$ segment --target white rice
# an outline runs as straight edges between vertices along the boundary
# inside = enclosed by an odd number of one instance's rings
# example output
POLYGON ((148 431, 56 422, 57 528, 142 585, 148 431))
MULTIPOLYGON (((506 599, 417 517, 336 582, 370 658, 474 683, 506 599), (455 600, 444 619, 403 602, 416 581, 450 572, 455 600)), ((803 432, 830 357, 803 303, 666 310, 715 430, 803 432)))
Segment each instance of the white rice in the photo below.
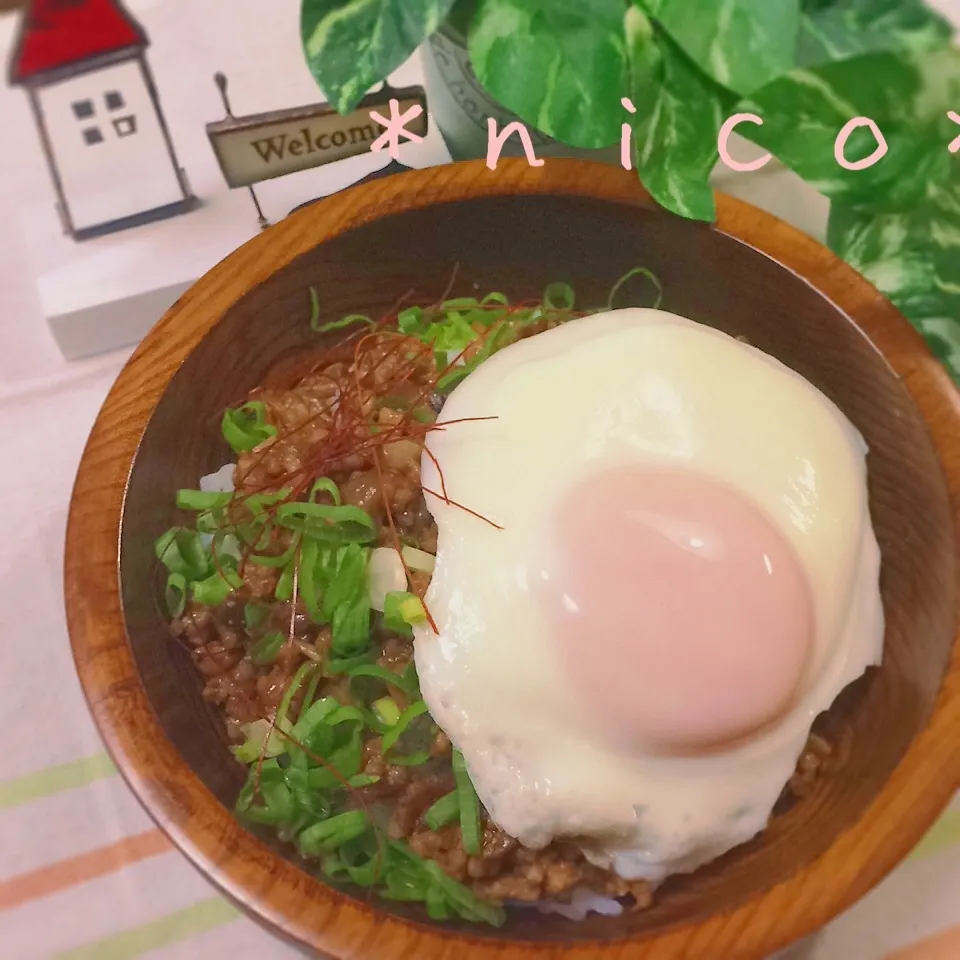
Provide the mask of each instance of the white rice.
POLYGON ((531 908, 545 914, 556 914, 573 921, 583 921, 591 912, 606 916, 620 916, 625 909, 618 900, 597 894, 585 888, 575 888, 568 903, 548 901, 538 901, 533 903, 521 901, 510 901, 510 906, 531 908))
POLYGON ((232 463, 228 463, 216 471, 201 478, 199 482, 199 489, 204 492, 232 492, 234 489, 234 478, 236 465, 232 463))

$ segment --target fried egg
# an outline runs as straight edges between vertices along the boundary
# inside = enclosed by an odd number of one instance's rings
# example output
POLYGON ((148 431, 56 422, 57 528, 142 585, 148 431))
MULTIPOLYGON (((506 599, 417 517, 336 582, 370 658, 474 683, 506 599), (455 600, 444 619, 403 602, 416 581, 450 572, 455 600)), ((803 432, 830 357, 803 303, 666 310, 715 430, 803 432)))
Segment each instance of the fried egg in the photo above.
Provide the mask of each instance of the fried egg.
POLYGON ((416 629, 415 655, 422 691, 432 716, 462 753, 479 796, 493 821, 526 846, 539 849, 557 838, 571 838, 594 864, 653 883, 700 866, 762 831, 804 748, 812 722, 848 684, 881 660, 884 622, 879 587, 880 555, 868 512, 865 441, 837 407, 810 383, 772 357, 721 332, 662 311, 631 309, 587 316, 510 345, 465 378, 448 399, 439 421, 463 421, 429 434, 421 471, 428 505, 439 527, 436 566, 425 600, 435 624, 416 629))

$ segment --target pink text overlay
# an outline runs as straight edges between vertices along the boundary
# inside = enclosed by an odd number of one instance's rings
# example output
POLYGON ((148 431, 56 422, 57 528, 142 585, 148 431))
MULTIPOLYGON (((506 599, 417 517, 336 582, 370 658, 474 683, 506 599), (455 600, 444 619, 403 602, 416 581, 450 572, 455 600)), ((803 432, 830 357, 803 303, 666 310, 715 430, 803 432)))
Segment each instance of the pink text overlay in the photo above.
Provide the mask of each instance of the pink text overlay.
MULTIPOLYGON (((834 158, 842 168, 853 171, 864 170, 878 163, 888 152, 888 144, 878 124, 869 117, 861 116, 852 119, 838 132, 834 145, 834 158), (857 161, 847 160, 844 149, 853 132, 862 127, 868 128, 877 142, 876 149, 867 157, 857 161)), ((423 138, 406 130, 406 124, 417 117, 423 109, 416 105, 400 115, 398 101, 390 100, 390 119, 371 111, 371 118, 385 128, 384 133, 370 146, 373 153, 386 149, 394 160, 399 160, 399 146, 401 138, 419 143, 423 138)), ((499 132, 496 119, 488 118, 488 145, 486 162, 489 169, 495 170, 505 143, 514 133, 518 136, 528 164, 535 167, 543 166, 544 161, 536 156, 528 128, 519 121, 511 122, 499 132)), ((727 119, 719 131, 717 147, 721 161, 730 169, 739 172, 751 172, 763 168, 773 157, 768 153, 750 162, 741 162, 732 158, 729 151, 729 138, 738 125, 745 123, 763 126, 763 119, 755 114, 740 112, 727 119)), ((626 169, 632 169, 632 126, 626 122, 622 125, 621 146, 621 164, 626 169)), ((947 146, 951 154, 960 153, 960 135, 947 146)), ((634 105, 626 96, 621 102, 625 110, 632 114, 637 113, 634 105)), ((948 110, 947 118, 960 126, 960 114, 948 110)))

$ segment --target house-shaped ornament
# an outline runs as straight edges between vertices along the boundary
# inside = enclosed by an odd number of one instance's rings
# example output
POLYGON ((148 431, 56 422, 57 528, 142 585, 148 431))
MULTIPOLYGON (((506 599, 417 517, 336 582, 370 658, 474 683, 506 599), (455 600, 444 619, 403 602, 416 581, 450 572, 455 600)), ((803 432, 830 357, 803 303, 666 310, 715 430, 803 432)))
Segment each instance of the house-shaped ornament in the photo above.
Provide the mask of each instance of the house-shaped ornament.
POLYGON ((143 29, 118 0, 32 0, 22 21, 9 72, 9 82, 26 90, 58 197, 59 210, 66 232, 80 240, 185 212, 197 205, 178 162, 145 55, 148 39, 143 29))

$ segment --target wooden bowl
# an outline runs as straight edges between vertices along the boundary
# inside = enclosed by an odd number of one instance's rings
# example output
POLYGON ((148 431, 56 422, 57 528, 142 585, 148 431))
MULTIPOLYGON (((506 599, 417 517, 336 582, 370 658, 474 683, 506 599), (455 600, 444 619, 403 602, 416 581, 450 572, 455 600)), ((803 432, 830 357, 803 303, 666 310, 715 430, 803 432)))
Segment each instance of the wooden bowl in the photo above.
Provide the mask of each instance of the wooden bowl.
POLYGON ((958 503, 960 499, 960 402, 953 385, 905 319, 866 281, 813 240, 760 211, 721 195, 717 227, 681 220, 656 208, 629 172, 588 163, 552 160, 539 169, 506 160, 494 174, 478 161, 414 172, 354 188, 296 213, 237 250, 191 288, 143 341, 112 389, 90 437, 75 484, 67 537, 66 596, 73 649, 89 704, 112 756, 139 799, 182 851, 228 895, 278 932, 338 960, 586 958, 759 958, 818 927, 875 885, 922 837, 960 782, 960 644, 956 644, 958 503), (223 408, 319 343, 309 328, 308 286, 318 288, 324 320, 355 312, 380 314, 410 288, 429 301, 441 296, 457 262, 461 264, 453 294, 497 289, 517 298, 538 294, 551 279, 571 281, 583 303, 602 304, 614 279, 639 263, 653 270, 664 284, 664 308, 742 336, 803 374, 837 403, 868 440, 871 510, 883 556, 882 589, 888 622, 883 666, 847 690, 829 716, 835 733, 847 744, 844 764, 773 822, 763 835, 692 876, 670 880, 649 912, 573 923, 525 910, 499 930, 432 925, 420 911, 372 903, 315 879, 286 849, 243 829, 230 812, 242 777, 186 655, 169 640, 156 600, 153 539, 178 519, 172 494, 230 459, 217 427, 223 408))

